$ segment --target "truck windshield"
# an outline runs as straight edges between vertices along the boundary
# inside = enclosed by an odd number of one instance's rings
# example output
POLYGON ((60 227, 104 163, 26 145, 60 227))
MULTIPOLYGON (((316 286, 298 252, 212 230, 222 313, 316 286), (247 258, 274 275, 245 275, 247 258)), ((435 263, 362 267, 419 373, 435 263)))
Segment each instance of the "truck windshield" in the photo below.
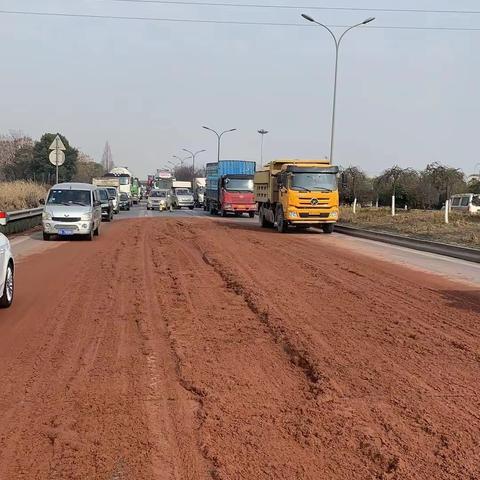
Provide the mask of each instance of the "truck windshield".
POLYGON ((305 191, 326 191, 324 192, 336 191, 338 187, 336 174, 330 173, 310 173, 306 172, 304 173, 295 173, 291 178, 290 187, 292 190, 305 191))
POLYGON ((232 178, 230 179, 226 179, 225 182, 225 189, 228 191, 238 191, 253 192, 253 179, 236 179, 232 178))
POLYGON ((119 181, 120 185, 129 185, 130 183, 130 177, 119 177, 119 181))
POLYGON ((116 188, 107 188, 107 190, 110 195, 110 196, 115 197, 116 197, 117 193, 117 192, 116 188))
POLYGON ((69 190, 58 189, 54 190, 51 190, 46 204, 53 205, 73 205, 71 204, 80 205, 91 205, 91 198, 90 191, 78 190, 69 190))

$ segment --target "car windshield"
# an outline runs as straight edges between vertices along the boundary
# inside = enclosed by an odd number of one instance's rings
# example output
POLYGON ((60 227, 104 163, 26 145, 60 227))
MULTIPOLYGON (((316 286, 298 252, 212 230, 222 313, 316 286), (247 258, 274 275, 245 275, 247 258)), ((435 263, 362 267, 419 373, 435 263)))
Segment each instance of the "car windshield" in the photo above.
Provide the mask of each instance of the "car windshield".
POLYGON ((109 200, 109 196, 107 190, 103 189, 102 189, 100 190, 99 191, 100 199, 103 201, 107 201, 109 200))
POLYGON ((121 193, 120 196, 120 200, 125 201, 129 200, 128 199, 128 195, 125 193, 121 193))
POLYGON ((176 192, 177 195, 191 195, 191 192, 187 189, 177 189, 176 192))
POLYGON ((291 177, 290 186, 291 190, 304 191, 324 191, 328 192, 337 190, 337 176, 333 173, 312 173, 307 172, 303 173, 296 173, 291 177))
POLYGON ((238 179, 230 178, 225 180, 225 189, 228 191, 236 191, 253 192, 253 179, 238 179))
POLYGON ((166 192, 160 191, 152 191, 149 196, 152 197, 160 197, 162 198, 166 197, 166 192))
POLYGON ((65 205, 67 206, 75 204, 76 205, 91 205, 91 196, 90 191, 86 190, 60 189, 52 189, 49 194, 47 204, 52 205, 65 205))

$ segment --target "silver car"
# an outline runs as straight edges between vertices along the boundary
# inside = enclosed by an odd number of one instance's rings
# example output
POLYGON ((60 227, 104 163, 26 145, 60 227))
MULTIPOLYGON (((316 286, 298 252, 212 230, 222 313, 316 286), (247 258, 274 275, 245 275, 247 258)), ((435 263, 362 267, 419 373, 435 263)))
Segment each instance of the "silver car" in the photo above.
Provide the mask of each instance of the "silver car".
POLYGON ((9 241, 6 236, 0 233, 0 308, 8 308, 12 304, 14 295, 14 261, 9 241))
POLYGON ((96 186, 90 184, 76 183, 62 183, 53 186, 50 190, 46 199, 42 219, 44 240, 48 240, 54 235, 62 236, 81 235, 86 236, 88 240, 92 240, 94 235, 98 235, 102 216, 101 204, 98 191, 96 186))
POLYGON ((169 190, 161 189, 152 189, 149 194, 147 198, 147 210, 152 210, 156 209, 161 211, 165 210, 170 209, 171 205, 171 196, 169 190))
POLYGON ((192 193, 189 189, 185 188, 175 188, 173 193, 172 202, 174 208, 178 208, 187 207, 192 210, 194 209, 194 198, 192 193))

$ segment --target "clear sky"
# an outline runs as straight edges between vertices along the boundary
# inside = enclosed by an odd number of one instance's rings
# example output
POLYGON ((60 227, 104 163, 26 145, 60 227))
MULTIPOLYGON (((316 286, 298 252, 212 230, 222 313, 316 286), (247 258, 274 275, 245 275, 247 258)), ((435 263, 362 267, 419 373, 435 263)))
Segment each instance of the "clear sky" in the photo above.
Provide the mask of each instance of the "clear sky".
MULTIPOLYGON (((109 140, 116 165, 126 165, 141 178, 161 167, 183 148, 208 150, 197 158, 200 164, 217 159, 215 136, 201 128, 202 124, 218 129, 238 128, 238 132, 223 136, 222 158, 259 160, 260 140, 257 129, 266 128, 264 160, 277 157, 316 158, 328 155, 329 145, 334 57, 333 39, 321 27, 251 26, 26 16, 0 14, 0 133, 16 128, 37 139, 44 131, 64 133, 72 144, 100 161, 105 141, 109 140)), ((478 161, 478 118, 480 110, 480 31, 429 31, 361 28, 349 33, 341 47, 337 112, 336 163, 358 165, 371 174, 395 164, 420 168, 435 160, 471 172, 478 161)), ((119 2, 108 0, 0 0, 0 10, 42 11, 107 15, 303 23, 299 13, 305 12, 328 24, 349 25, 372 15, 378 18, 373 25, 480 27, 480 15, 335 11, 213 7, 119 2)), ((431 9, 480 10, 478 0, 289 0, 257 0, 260 4, 431 9)), ((249 0, 230 0, 234 3, 256 3, 249 0)))

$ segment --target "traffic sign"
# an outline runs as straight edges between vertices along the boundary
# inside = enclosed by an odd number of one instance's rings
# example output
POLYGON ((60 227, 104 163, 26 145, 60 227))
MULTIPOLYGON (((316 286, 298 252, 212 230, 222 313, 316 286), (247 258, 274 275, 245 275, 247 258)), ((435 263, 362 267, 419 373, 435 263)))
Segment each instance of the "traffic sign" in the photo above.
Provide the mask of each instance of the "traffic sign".
POLYGON ((60 150, 54 150, 50 152, 49 157, 50 162, 55 166, 61 166, 64 164, 65 160, 65 154, 62 150, 58 149, 60 150))
POLYGON ((56 136, 56 137, 49 148, 51 150, 57 150, 55 149, 62 150, 66 150, 66 148, 63 143, 59 135, 56 136))

